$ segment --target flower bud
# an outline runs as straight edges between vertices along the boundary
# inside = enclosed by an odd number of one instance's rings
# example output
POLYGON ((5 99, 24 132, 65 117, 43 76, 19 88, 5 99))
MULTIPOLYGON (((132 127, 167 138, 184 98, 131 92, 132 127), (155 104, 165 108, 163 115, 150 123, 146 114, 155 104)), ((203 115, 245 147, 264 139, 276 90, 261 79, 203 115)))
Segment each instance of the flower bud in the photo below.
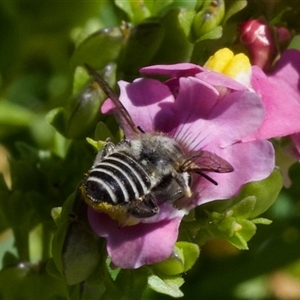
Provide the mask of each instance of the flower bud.
POLYGON ((240 24, 239 32, 240 40, 245 46, 249 52, 252 64, 254 64, 265 70, 270 68, 277 54, 277 49, 271 27, 259 20, 250 20, 240 24))
MULTIPOLYGON (((47 116, 48 122, 57 129, 56 130, 66 137, 72 139, 78 139, 86 137, 92 129, 93 130, 100 118, 100 107, 104 99, 107 97, 97 84, 93 82, 86 83, 87 77, 88 77, 86 72, 83 68, 77 67, 74 78, 74 85, 73 94, 69 99, 66 107, 57 108, 51 111, 47 116), (83 69, 85 74, 81 74, 83 69)), ((109 79, 110 82, 114 80, 114 76, 116 68, 115 64, 112 63, 107 65, 104 71, 104 77, 109 79)))
POLYGON ((220 23, 224 16, 225 10, 225 5, 224 1, 220 0, 215 0, 211 1, 206 1, 199 11, 198 11, 194 17, 193 24, 193 29, 196 39, 211 31, 220 24, 220 23))
POLYGON ((99 88, 95 84, 91 84, 84 88, 78 93, 70 98, 70 103, 64 112, 65 122, 65 133, 66 137, 71 138, 79 138, 84 137, 91 128, 91 125, 94 125, 96 119, 101 105, 100 92, 99 88))
POLYGON ((290 42, 292 38, 291 34, 290 33, 287 28, 283 27, 274 27, 275 31, 275 36, 278 46, 280 50, 280 51, 284 51, 286 49, 290 42))

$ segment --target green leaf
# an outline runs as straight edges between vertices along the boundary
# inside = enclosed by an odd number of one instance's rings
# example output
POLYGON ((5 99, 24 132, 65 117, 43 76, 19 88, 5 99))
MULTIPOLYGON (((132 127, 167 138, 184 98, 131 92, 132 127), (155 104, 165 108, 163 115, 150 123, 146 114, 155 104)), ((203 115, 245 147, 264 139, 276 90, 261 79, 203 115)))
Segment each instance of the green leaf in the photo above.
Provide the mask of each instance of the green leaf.
POLYGON ((211 214, 211 219, 207 220, 207 224, 206 226, 207 230, 209 230, 211 237, 218 238, 222 238, 228 241, 233 245, 239 249, 248 249, 247 242, 252 238, 256 231, 256 227, 254 223, 250 220, 242 218, 236 217, 233 210, 230 209, 221 214, 215 212, 211 214))
MULTIPOLYGON (((222 22, 222 26, 223 25, 227 22, 229 18, 240 11, 247 6, 247 0, 240 0, 238 1, 230 1, 230 6, 226 9, 224 18, 222 22)), ((227 2, 228 4, 228 1, 227 2)))
MULTIPOLYGON (((280 191, 282 187, 282 177, 281 172, 277 169, 275 169, 268 178, 260 181, 247 183, 243 187, 239 194, 235 197, 231 199, 227 200, 214 201, 203 205, 198 209, 210 211, 214 211, 219 213, 223 212, 227 210, 234 209, 236 217, 247 218, 252 219, 266 211, 276 200, 280 191)), ((294 187, 296 188, 294 195, 299 195, 300 191, 297 177, 300 180, 299 172, 300 168, 297 167, 297 171, 295 171, 295 183, 294 187)), ((299 166, 298 162, 295 166, 299 166)))
POLYGON ((150 12, 145 4, 143 0, 138 1, 130 0, 115 0, 116 5, 120 8, 127 13, 128 16, 132 23, 137 23, 142 21, 146 18, 150 16, 150 12))
POLYGON ((218 236, 230 237, 234 235, 237 230, 239 230, 240 225, 236 222, 236 220, 232 215, 230 212, 228 215, 225 211, 225 213, 221 214, 217 217, 216 218, 214 213, 212 213, 213 221, 212 221, 216 228, 215 234, 218 236))
POLYGON ((93 234, 90 230, 86 228, 81 224, 73 221, 72 223, 68 224, 67 228, 61 227, 56 234, 56 237, 53 241, 54 247, 57 247, 59 243, 62 246, 60 254, 53 253, 53 256, 61 255, 61 266, 60 268, 67 284, 71 285, 76 284, 87 279, 94 271, 100 258, 100 255, 97 243, 98 237, 93 234), (60 240, 61 237, 63 241, 60 240))
POLYGON ((180 288, 184 282, 184 281, 181 276, 167 277, 161 278, 155 275, 150 275, 148 278, 148 283, 150 288, 159 293, 165 294, 175 298, 178 298, 183 296, 183 294, 180 289, 180 288))
POLYGON ((78 191, 75 195, 70 196, 63 207, 60 219, 60 224, 54 236, 52 250, 54 261, 58 269, 69 285, 76 284, 87 279, 94 271, 100 259, 100 252, 98 246, 98 242, 99 238, 91 230, 86 222, 87 210, 86 206, 82 199, 80 192, 78 191))
POLYGON ((215 30, 215 29, 220 23, 224 16, 225 10, 225 6, 224 1, 213 2, 209 1, 205 1, 204 5, 202 6, 200 11, 197 11, 195 17, 194 15, 193 24, 193 35, 196 40, 205 35, 215 30))
POLYGON ((144 66, 149 64, 151 60, 156 53, 160 46, 164 36, 164 30, 162 26, 159 22, 149 22, 149 21, 137 25, 131 28, 130 29, 130 34, 125 47, 119 60, 119 70, 121 70, 126 74, 130 74, 136 77, 140 68, 144 66))
MULTIPOLYGON (((67 299, 74 300, 79 300, 77 299, 84 300, 95 300, 104 299, 103 296, 106 290, 106 288, 103 283, 97 284, 91 284, 88 282, 82 282, 79 286, 79 284, 75 286, 75 287, 70 294, 70 297, 67 299)), ((110 298, 113 299, 118 299, 116 298, 110 298)))
POLYGON ((164 38, 159 49, 153 59, 151 63, 162 63, 166 64, 171 63, 175 63, 185 61, 189 61, 192 51, 193 46, 190 42, 188 37, 186 33, 186 25, 183 21, 183 24, 180 23, 180 13, 181 13, 179 9, 174 9, 169 11, 166 15, 161 18, 160 23, 162 24, 164 31, 164 38))
POLYGON ((179 9, 183 14, 185 10, 194 9, 195 5, 197 1, 195 0, 183 1, 185 0, 162 0, 158 1, 154 0, 147 0, 149 1, 145 1, 145 4, 151 12, 151 16, 162 16, 169 12, 170 10, 179 9))
POLYGON ((181 241, 180 241, 176 243, 176 247, 180 249, 183 253, 184 261, 184 272, 185 272, 192 268, 192 267, 195 263, 199 257, 200 253, 200 249, 198 245, 193 243, 181 241))
POLYGON ((43 179, 32 164, 30 164, 28 160, 20 160, 18 161, 12 160, 10 164, 11 169, 12 189, 12 190, 19 191, 28 191, 38 189, 40 185, 42 186, 43 179))
POLYGON ((46 114, 46 119, 60 134, 64 135, 65 133, 65 120, 64 109, 63 107, 59 107, 51 110, 46 114))
POLYGON ((112 134, 108 128, 107 125, 102 122, 98 122, 98 123, 95 130, 95 140, 98 141, 104 141, 108 138, 114 140, 114 138, 112 134))
POLYGON ((72 93, 73 95, 79 93, 84 87, 90 78, 90 76, 85 68, 81 66, 77 66, 74 73, 73 89, 72 93))
POLYGON ((145 291, 147 287, 147 280, 148 272, 145 268, 140 268, 136 270, 129 270, 121 269, 116 279, 116 285, 121 292, 122 294, 122 298, 127 299, 142 299, 142 296, 145 291))
MULTIPOLYGON (((246 219, 241 219, 243 220, 238 220, 239 225, 241 226, 241 230, 235 232, 235 236, 241 237, 240 238, 240 240, 244 240, 243 241, 247 246, 247 242, 253 237, 256 232, 256 226, 250 221, 246 219)), ((248 249, 248 246, 244 247, 246 248, 241 248, 234 244, 237 248, 242 249, 248 249)))
POLYGON ((149 1, 145 1, 145 4, 150 12, 151 12, 151 15, 154 16, 158 14, 171 4, 175 2, 174 0, 162 0, 158 1, 154 0, 147 0, 149 1))
POLYGON ((196 42, 196 43, 207 40, 211 40, 218 39, 222 36, 223 30, 224 29, 220 26, 217 26, 217 27, 201 36, 196 42))
POLYGON ((252 213, 253 212, 257 201, 255 196, 249 196, 245 198, 232 207, 232 209, 234 213, 235 216, 241 218, 248 218, 252 213))
POLYGON ((5 300, 18 299, 40 299, 44 300, 59 299, 67 299, 68 295, 67 289, 64 282, 48 274, 44 265, 40 264, 35 265, 27 263, 19 263, 18 265, 9 267, 0 271, 0 281, 1 299, 5 300))
POLYGON ((1 299, 5 300, 18 299, 18 297, 22 299, 21 295, 20 294, 24 291, 20 291, 20 286, 24 280, 27 274, 29 273, 30 269, 25 263, 21 265, 2 269, 0 272, 0 283, 1 299))
POLYGON ((8 101, 3 99, 0 99, 0 124, 1 126, 5 125, 21 127, 25 127, 30 125, 33 120, 36 116, 36 115, 29 110, 21 106, 8 101))
POLYGON ((97 151, 101 150, 104 146, 106 142, 104 141, 96 141, 90 138, 88 138, 86 139, 89 144, 97 151))
POLYGON ((183 255, 183 251, 178 247, 175 246, 173 252, 173 253, 170 257, 163 261, 152 265, 153 269, 155 273, 163 275, 163 276, 168 275, 177 275, 183 273, 185 270, 184 265, 184 261, 185 259, 183 255))
POLYGON ((127 38, 127 33, 121 29, 117 27, 109 27, 100 30, 92 34, 79 45, 74 52, 71 58, 71 65, 74 70, 78 66, 82 65, 85 63, 91 65, 95 70, 102 69, 109 63, 116 60, 118 57, 123 45, 127 38))
POLYGON ((269 225, 273 222, 271 220, 264 218, 254 218, 256 219, 252 219, 251 221, 254 225, 255 224, 269 225))
POLYGON ((253 237, 256 232, 256 224, 262 224, 266 225, 271 224, 269 220, 263 218, 259 218, 251 220, 247 219, 252 217, 253 212, 257 204, 256 197, 254 196, 249 196, 232 205, 233 201, 228 201, 231 203, 231 207, 225 209, 221 202, 218 203, 222 204, 219 208, 221 212, 214 211, 210 213, 208 211, 218 207, 216 204, 210 207, 210 210, 208 205, 205 210, 207 215, 206 219, 202 219, 200 223, 200 230, 198 231, 197 238, 201 245, 210 238, 223 238, 239 249, 248 249, 247 242, 253 237))
POLYGON ((241 250, 247 250, 249 249, 247 243, 243 237, 240 233, 236 233, 236 234, 232 236, 233 237, 227 239, 232 245, 241 250))
POLYGON ((100 107, 104 99, 103 94, 98 87, 91 84, 69 99, 69 102, 64 111, 65 125, 65 136, 72 139, 85 137, 92 129, 95 125, 100 116, 100 107))
POLYGON ((10 227, 10 219, 9 212, 8 203, 10 196, 10 191, 7 186, 2 173, 0 173, 0 221, 0 233, 8 227, 10 227))
POLYGON ((19 262, 19 258, 14 254, 8 251, 6 251, 3 256, 2 264, 3 268, 9 267, 15 265, 17 265, 19 262))
MULTIPOLYGON (((78 91, 68 99, 65 107, 52 110, 47 116, 47 119, 50 124, 55 127, 57 131, 67 138, 72 139, 81 139, 89 135, 93 130, 99 120, 102 116, 100 112, 100 108, 104 100, 107 96, 97 83, 93 82, 87 84, 86 81, 88 77, 86 71, 82 68, 78 67, 74 77, 74 91, 78 91)), ((116 64, 110 63, 103 69, 102 76, 110 83, 115 83, 116 64)))
POLYGON ((174 248, 173 253, 169 258, 161 262, 152 265, 153 270, 158 274, 162 274, 164 276, 177 275, 185 272, 189 270, 194 265, 200 254, 200 250, 198 245, 192 243, 186 242, 177 242, 174 248))
POLYGON ((191 35, 191 31, 193 19, 195 15, 195 13, 194 9, 189 9, 185 10, 181 10, 180 14, 178 15, 178 19, 181 26, 186 36, 190 36, 191 35))
POLYGON ((73 96, 68 100, 69 102, 66 108, 57 108, 50 111, 47 115, 47 120, 57 131, 63 135, 68 138, 76 139, 85 137, 92 129, 96 123, 100 116, 99 108, 103 100, 103 93, 96 87, 90 84, 90 86, 82 90, 77 94, 73 96), (100 96, 102 93, 102 99, 100 96))
POLYGON ((58 226, 61 219, 61 217, 62 207, 54 207, 51 211, 51 216, 56 224, 58 226))
POLYGON ((62 279, 62 277, 61 273, 58 269, 55 263, 53 258, 50 258, 47 262, 46 267, 46 271, 47 269, 48 274, 58 279, 62 279))
POLYGON ((275 169, 268 178, 260 181, 254 182, 249 183, 245 185, 237 197, 232 200, 234 201, 238 201, 242 199, 246 198, 250 196, 256 196, 256 201, 255 206, 252 210, 248 217, 249 219, 254 218, 259 215, 266 211, 276 200, 282 187, 283 183, 282 176, 279 170, 275 169))

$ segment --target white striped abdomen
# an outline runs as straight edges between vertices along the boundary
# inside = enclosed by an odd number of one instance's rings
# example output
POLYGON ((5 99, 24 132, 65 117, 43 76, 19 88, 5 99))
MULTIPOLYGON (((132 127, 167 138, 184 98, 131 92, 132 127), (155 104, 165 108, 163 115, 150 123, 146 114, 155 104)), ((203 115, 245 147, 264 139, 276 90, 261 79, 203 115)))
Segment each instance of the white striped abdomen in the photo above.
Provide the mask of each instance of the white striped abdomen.
POLYGON ((89 175, 84 183, 86 195, 90 200, 96 203, 99 202, 105 202, 111 204, 124 204, 148 194, 151 187, 150 177, 143 168, 133 157, 126 153, 122 152, 116 152, 104 158, 100 163, 96 165, 90 170, 89 175))

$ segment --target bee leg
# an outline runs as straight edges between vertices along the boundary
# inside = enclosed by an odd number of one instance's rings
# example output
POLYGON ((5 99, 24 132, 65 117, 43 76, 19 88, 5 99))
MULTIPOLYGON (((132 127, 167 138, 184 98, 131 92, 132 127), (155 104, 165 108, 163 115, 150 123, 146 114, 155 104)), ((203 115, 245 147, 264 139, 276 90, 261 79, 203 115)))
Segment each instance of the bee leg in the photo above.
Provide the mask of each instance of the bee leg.
POLYGON ((147 218, 153 216, 158 213, 159 209, 155 199, 151 194, 147 194, 141 199, 135 200, 130 202, 127 210, 130 215, 137 218, 147 218))
POLYGON ((180 177, 178 173, 173 173, 172 175, 173 177, 181 188, 182 188, 182 196, 184 196, 190 198, 192 195, 191 188, 190 190, 191 180, 191 175, 186 172, 184 172, 180 177))

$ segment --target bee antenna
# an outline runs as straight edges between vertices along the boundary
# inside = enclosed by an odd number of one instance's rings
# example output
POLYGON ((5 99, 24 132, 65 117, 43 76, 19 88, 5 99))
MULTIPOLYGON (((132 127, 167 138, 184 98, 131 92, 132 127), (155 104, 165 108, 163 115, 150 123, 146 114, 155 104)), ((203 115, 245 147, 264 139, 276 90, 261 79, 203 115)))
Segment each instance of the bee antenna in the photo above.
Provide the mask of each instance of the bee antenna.
MULTIPOLYGON (((116 108, 119 112, 120 114, 126 122, 135 133, 139 133, 140 129, 139 131, 128 112, 124 106, 120 101, 117 96, 106 81, 104 80, 100 74, 95 71, 92 67, 85 63, 84 64, 84 65, 88 72, 94 79, 95 81, 105 93, 111 100, 114 104, 116 108)), ((121 124, 122 122, 121 118, 118 118, 120 122, 121 124)))
POLYGON ((194 172, 200 175, 215 185, 218 185, 218 183, 213 179, 206 174, 200 171, 198 171, 194 172))
POLYGON ((145 131, 139 126, 137 126, 137 128, 141 133, 145 133, 145 131))

